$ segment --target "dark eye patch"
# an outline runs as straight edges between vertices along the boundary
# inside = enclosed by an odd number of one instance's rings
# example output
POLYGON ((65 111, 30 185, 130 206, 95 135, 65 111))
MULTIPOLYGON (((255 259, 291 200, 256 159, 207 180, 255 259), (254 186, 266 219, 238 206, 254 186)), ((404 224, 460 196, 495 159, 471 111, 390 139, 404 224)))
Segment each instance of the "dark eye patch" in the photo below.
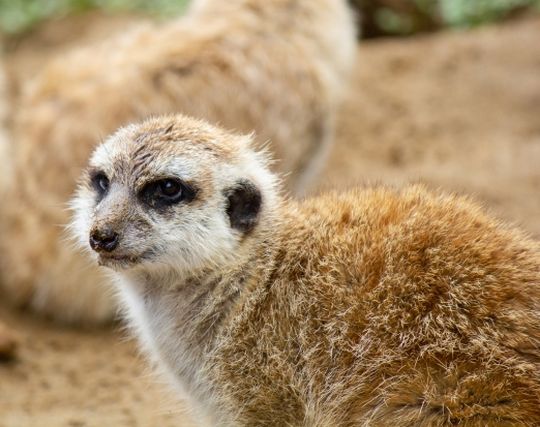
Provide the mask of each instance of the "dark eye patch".
POLYGON ((190 202, 196 197, 197 189, 177 178, 163 178, 146 184, 140 192, 139 196, 142 201, 149 206, 155 209, 163 209, 177 204, 183 202, 190 202))
POLYGON ((109 190, 110 186, 110 182, 106 174, 100 171, 96 171, 91 173, 90 177, 92 186, 96 192, 98 197, 98 202, 106 195, 109 190))

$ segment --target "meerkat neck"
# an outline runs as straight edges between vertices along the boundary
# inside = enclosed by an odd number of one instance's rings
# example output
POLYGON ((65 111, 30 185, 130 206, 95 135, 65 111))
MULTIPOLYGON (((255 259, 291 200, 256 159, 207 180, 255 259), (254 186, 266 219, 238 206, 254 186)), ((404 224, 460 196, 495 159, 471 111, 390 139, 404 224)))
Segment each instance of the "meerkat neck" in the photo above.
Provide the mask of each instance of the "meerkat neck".
POLYGON ((179 276, 173 273, 137 273, 120 277, 121 296, 131 326, 139 336, 142 346, 163 372, 182 393, 194 399, 193 404, 198 408, 198 402, 208 402, 213 391, 208 384, 212 382, 204 379, 205 365, 218 346, 219 335, 253 292, 267 283, 269 274, 273 269, 277 245, 274 238, 281 228, 276 221, 269 221, 252 236, 247 236, 241 255, 225 268, 209 268, 190 276, 179 276))
POLYGON ((168 368, 175 378, 183 378, 188 384, 194 381, 198 363, 204 360, 204 355, 212 351, 216 337, 227 318, 247 294, 259 284, 273 262, 277 236, 281 229, 280 209, 281 203, 278 196, 271 194, 273 203, 268 203, 263 209, 259 223, 255 228, 243 237, 239 247, 225 265, 217 263, 189 273, 163 269, 157 270, 148 269, 131 271, 120 275, 121 294, 128 318, 150 353, 163 354, 159 359, 166 364, 172 353, 178 362, 168 368), (174 339, 167 334, 174 334, 174 339))

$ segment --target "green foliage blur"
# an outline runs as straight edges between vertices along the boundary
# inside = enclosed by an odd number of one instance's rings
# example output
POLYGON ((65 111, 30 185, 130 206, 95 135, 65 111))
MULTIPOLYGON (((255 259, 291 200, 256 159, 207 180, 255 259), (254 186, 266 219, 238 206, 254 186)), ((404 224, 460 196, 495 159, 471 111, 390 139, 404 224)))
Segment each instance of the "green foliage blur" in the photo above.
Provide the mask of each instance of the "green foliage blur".
POLYGON ((523 12, 540 12, 540 0, 350 0, 362 13, 362 28, 364 37, 374 37, 384 35, 405 35, 425 31, 432 31, 443 27, 462 28, 467 28, 483 24, 502 20, 523 12))
POLYGON ((107 13, 140 12, 162 17, 177 16, 183 12, 189 0, 0 0, 0 31, 10 34, 20 33, 29 30, 35 25, 44 20, 49 18, 84 12, 94 9, 100 9, 107 13))
MULTIPOLYGON (((430 31, 443 27, 452 27, 465 28, 503 19, 525 10, 540 10, 540 0, 348 0, 361 11, 363 32, 364 37, 373 37, 383 35, 404 35, 424 31, 430 31)), ((46 19, 96 9, 111 13, 141 12, 160 17, 170 17, 182 14, 190 0, 0 0, 0 33, 17 34, 30 30, 33 26, 46 19)))
POLYGON ((503 18, 516 11, 524 10, 527 8, 540 8, 540 0, 441 0, 440 3, 442 16, 449 25, 460 26, 469 26, 498 20, 503 18))

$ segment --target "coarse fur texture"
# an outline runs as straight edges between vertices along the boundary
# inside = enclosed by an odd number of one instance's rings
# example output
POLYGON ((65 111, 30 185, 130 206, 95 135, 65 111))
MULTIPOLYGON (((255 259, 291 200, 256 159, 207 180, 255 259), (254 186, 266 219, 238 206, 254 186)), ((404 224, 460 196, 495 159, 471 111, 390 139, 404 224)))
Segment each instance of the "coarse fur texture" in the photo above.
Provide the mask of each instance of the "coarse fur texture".
POLYGON ((282 199, 263 155, 251 149, 249 138, 236 136, 202 122, 180 116, 166 116, 121 129, 96 150, 73 203, 75 212, 72 227, 81 245, 88 250, 88 238, 99 237, 94 255, 99 263, 113 270, 128 318, 148 354, 179 389, 185 391, 204 420, 219 426, 540 426, 540 245, 518 230, 491 218, 477 205, 466 198, 430 192, 420 185, 401 189, 366 188, 299 201, 282 199), (231 212, 250 218, 250 228, 238 228, 231 212), (100 236, 106 230, 117 237, 114 248, 100 236), (180 187, 163 183, 179 182, 195 191, 174 193, 180 187), (260 194, 260 203, 240 203, 253 200, 253 192, 260 194))
POLYGON ((346 0, 279 0, 262 2, 258 0, 196 0, 185 17, 164 26, 139 29, 97 46, 77 50, 49 65, 32 84, 28 86, 15 119, 13 141, 14 182, 6 203, 0 207, 0 273, 5 293, 15 302, 64 321, 97 322, 110 320, 116 309, 107 291, 109 280, 84 258, 74 252, 64 239, 63 229, 68 220, 65 205, 74 190, 77 177, 99 139, 122 125, 158 113, 181 112, 245 132, 256 131, 261 145, 269 142, 277 170, 284 172, 289 191, 301 195, 316 174, 332 141, 334 116, 355 52, 355 25, 346 0))

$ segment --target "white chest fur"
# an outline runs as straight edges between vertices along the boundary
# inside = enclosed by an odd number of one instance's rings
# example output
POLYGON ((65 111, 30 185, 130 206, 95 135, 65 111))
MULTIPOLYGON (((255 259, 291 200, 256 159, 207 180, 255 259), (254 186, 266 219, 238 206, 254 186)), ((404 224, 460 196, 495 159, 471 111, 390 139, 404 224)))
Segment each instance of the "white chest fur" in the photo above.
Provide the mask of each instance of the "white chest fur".
POLYGON ((120 297, 130 325, 138 337, 142 348, 159 370, 177 390, 189 401, 191 406, 196 412, 198 418, 209 419, 212 425, 219 419, 212 396, 213 394, 209 383, 204 377, 204 368, 207 357, 203 352, 203 346, 194 331, 198 330, 198 320, 194 313, 193 304, 198 295, 188 297, 180 292, 164 291, 156 289, 149 290, 142 284, 120 277, 119 281, 120 297))

